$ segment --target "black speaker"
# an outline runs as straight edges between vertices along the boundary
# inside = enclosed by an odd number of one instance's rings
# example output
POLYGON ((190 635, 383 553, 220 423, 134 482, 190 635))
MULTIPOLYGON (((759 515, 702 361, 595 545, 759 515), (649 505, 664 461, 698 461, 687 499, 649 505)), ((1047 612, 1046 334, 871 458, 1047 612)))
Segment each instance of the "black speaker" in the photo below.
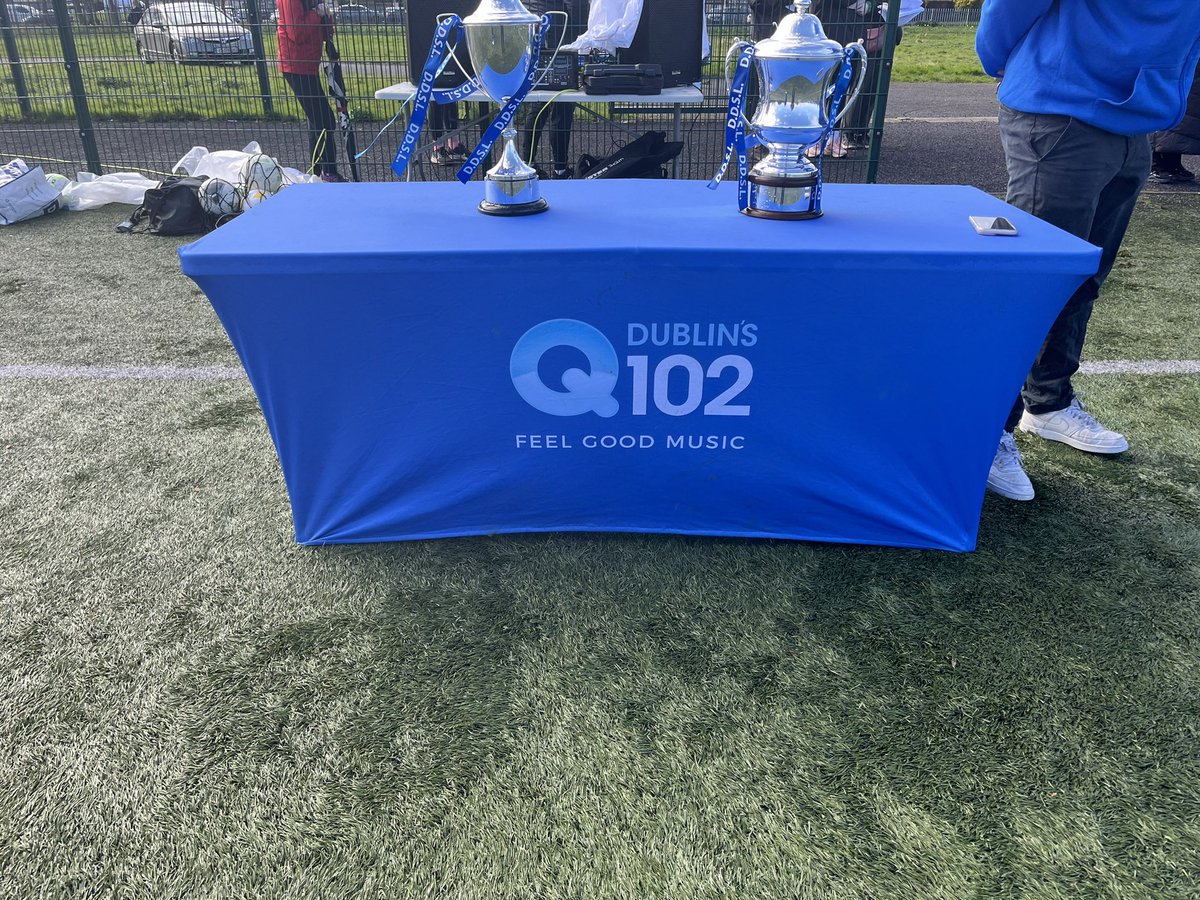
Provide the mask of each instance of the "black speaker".
MULTIPOLYGON (((437 24, 437 15, 444 13, 455 13, 462 19, 476 10, 480 0, 407 0, 407 49, 411 82, 417 83, 429 54, 437 24)), ((468 69, 465 73, 460 70, 454 58, 450 58, 434 86, 440 88, 450 88, 455 87, 474 74, 464 39, 456 49, 455 56, 468 69)))
POLYGON ((619 50, 618 58, 621 63, 655 63, 661 65, 663 72, 663 87, 689 85, 701 79, 701 68, 703 21, 703 0, 644 0, 642 11, 634 38, 629 48, 619 50))

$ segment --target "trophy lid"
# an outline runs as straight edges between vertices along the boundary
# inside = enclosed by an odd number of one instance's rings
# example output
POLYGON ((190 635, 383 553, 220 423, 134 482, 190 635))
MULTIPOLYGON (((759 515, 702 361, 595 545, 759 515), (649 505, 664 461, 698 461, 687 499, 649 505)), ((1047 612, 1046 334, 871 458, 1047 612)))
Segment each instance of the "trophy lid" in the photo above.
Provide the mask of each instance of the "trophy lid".
POLYGON ((843 47, 825 35, 820 19, 808 12, 812 0, 797 0, 790 6, 794 11, 783 18, 772 36, 758 42, 755 46, 755 56, 759 58, 792 59, 822 59, 840 57, 843 47))
POLYGON ((520 0, 481 0, 480 4, 475 11, 462 20, 464 25, 490 25, 537 24, 541 19, 524 7, 520 0))

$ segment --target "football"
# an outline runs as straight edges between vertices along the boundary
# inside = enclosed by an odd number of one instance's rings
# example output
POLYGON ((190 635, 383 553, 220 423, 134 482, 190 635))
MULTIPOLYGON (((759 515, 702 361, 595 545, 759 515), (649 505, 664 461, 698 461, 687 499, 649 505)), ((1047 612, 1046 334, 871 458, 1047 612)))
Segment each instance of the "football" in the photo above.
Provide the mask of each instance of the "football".
POLYGON ((236 186, 225 180, 216 178, 210 178, 203 183, 199 190, 199 197, 202 208, 211 216, 215 218, 220 218, 239 215, 243 209, 243 198, 241 192, 236 186))
POLYGON ((248 157, 243 164, 241 170, 242 189, 247 196, 254 192, 258 192, 268 195, 276 194, 283 185, 284 175, 282 169, 274 159, 262 153, 256 153, 248 157))

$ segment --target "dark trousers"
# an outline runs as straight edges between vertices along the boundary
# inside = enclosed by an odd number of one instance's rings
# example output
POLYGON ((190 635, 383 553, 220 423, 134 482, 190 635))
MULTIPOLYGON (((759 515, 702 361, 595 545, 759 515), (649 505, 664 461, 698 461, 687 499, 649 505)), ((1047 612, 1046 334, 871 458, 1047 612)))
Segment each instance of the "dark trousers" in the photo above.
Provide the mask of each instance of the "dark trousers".
POLYGON ((427 125, 430 137, 434 140, 435 145, 439 145, 452 133, 460 129, 459 113, 457 104, 443 104, 430 103, 427 125))
POLYGON ((550 102, 548 110, 543 110, 545 104, 529 103, 529 112, 522 126, 522 155, 532 166, 543 131, 549 130, 549 141, 553 169, 560 171, 573 168, 569 161, 570 144, 575 108, 575 103, 550 102))
POLYGON ((304 75, 284 72, 283 77, 297 98, 307 119, 309 131, 309 163, 314 174, 337 174, 337 156, 336 152, 337 130, 334 114, 326 98, 324 86, 318 75, 304 75))
POLYGON ((1073 396, 1071 380, 1078 368, 1088 322, 1099 290, 1112 267, 1138 197, 1149 173, 1150 148, 1147 136, 1128 137, 1108 132, 1067 116, 1024 113, 1001 105, 999 115, 1001 135, 1008 171, 1008 202, 1102 249, 1100 268, 1075 291, 1054 321, 1004 428, 1010 432, 1017 424, 1024 408, 1037 415, 1067 408, 1073 396))

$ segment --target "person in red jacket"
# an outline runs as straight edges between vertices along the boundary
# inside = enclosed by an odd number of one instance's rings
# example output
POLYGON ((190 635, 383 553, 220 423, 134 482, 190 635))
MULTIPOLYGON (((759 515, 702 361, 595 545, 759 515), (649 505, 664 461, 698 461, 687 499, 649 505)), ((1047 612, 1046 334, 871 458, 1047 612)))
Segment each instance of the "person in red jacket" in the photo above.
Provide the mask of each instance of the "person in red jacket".
POLYGON ((326 29, 334 27, 328 21, 328 10, 325 4, 316 0, 278 0, 278 60, 281 73, 302 107, 309 126, 311 171, 320 176, 322 181, 341 182, 345 180, 337 171, 336 124, 333 112, 326 98, 324 87, 318 75, 326 29))

